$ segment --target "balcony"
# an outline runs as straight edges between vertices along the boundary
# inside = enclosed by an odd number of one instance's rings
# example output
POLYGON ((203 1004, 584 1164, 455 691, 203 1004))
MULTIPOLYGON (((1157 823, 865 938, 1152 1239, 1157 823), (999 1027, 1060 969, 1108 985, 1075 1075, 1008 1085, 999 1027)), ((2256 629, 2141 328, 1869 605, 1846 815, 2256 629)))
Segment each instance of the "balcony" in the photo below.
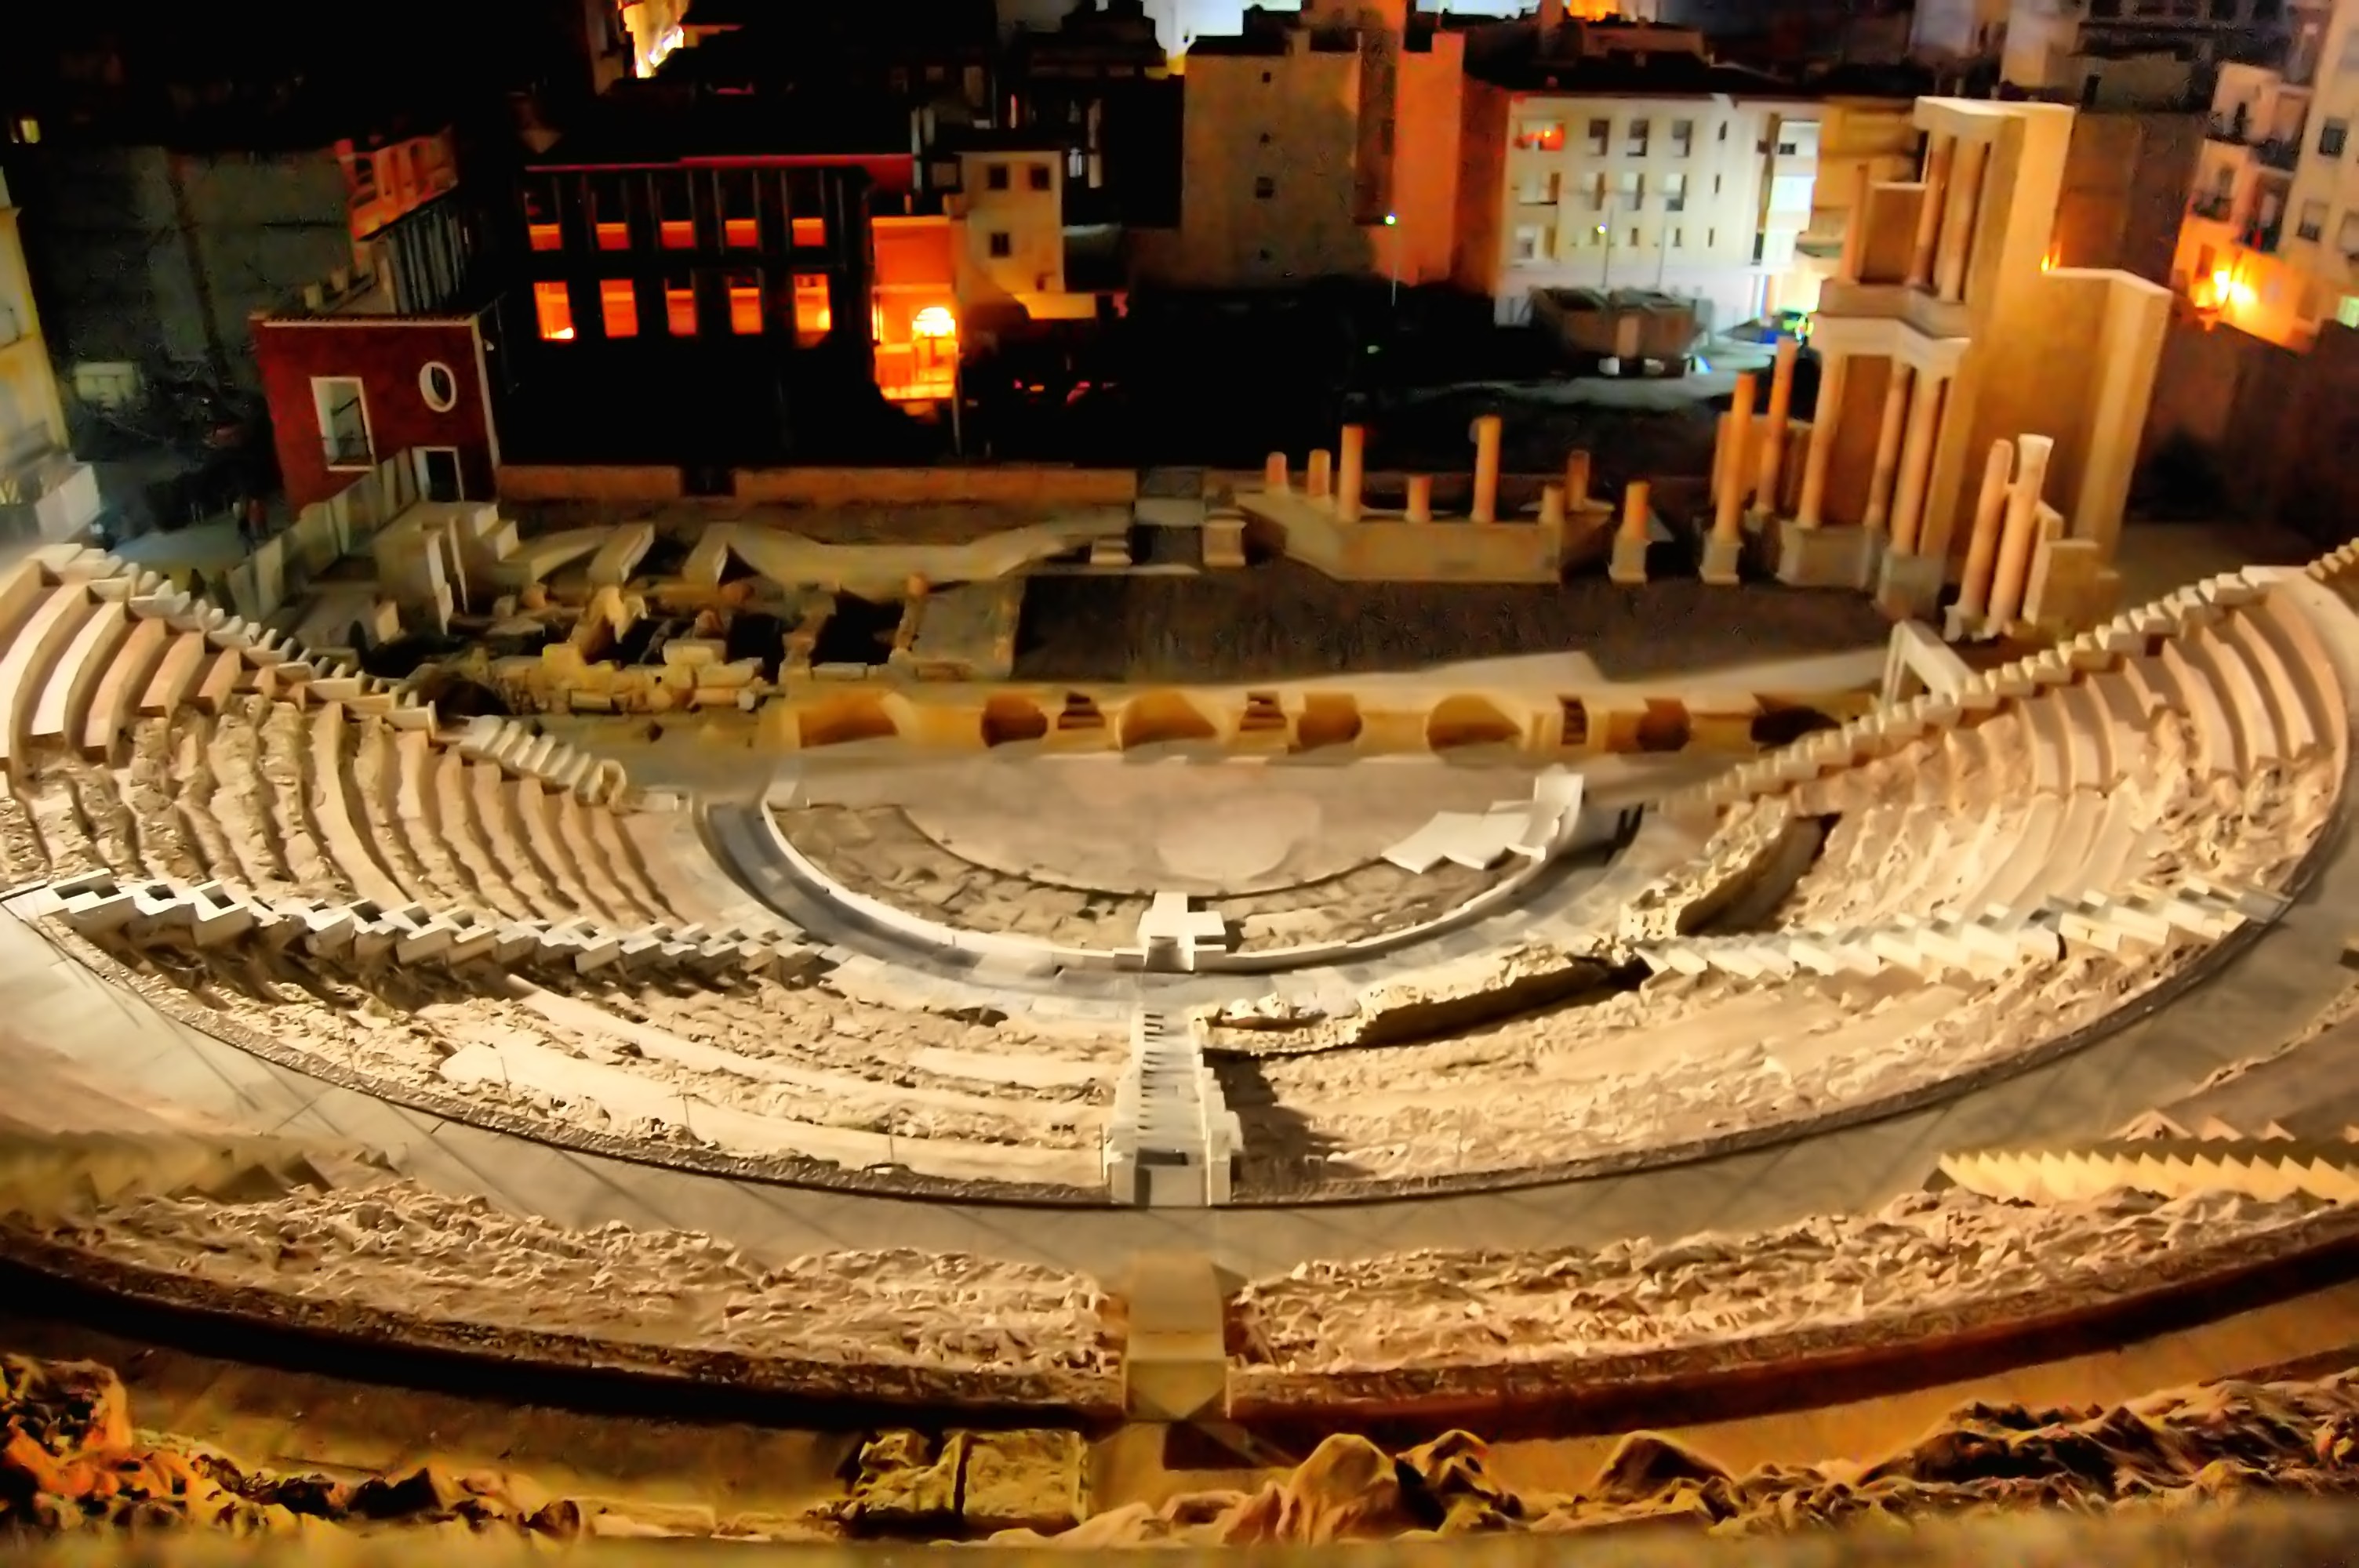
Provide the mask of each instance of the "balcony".
POLYGON ((2281 221, 2266 224, 2255 222, 2245 225, 2238 232, 2238 243, 2248 249, 2264 254, 2275 254, 2281 237, 2282 228, 2281 221))
POLYGON ((2228 193, 2197 195, 2190 202, 2190 210, 2195 217, 2214 222, 2226 222, 2230 220, 2234 205, 2233 199, 2228 193))
POLYGON ((2257 157, 2262 166, 2269 170, 2290 173, 2298 168, 2301 148, 2301 141, 2298 136, 2290 139, 2277 137, 2267 138, 2257 145, 2257 157))

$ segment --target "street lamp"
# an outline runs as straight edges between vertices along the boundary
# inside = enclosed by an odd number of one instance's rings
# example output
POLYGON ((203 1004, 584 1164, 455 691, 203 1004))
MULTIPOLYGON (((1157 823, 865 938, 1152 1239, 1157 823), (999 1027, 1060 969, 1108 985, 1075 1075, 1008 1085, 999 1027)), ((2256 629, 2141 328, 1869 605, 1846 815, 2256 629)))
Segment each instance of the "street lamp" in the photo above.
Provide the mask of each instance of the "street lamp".
POLYGON ((1391 270, 1391 307, 1397 313, 1400 281, 1400 236, 1397 213, 1388 211, 1384 218, 1385 226, 1393 231, 1391 270))
POLYGON ((1612 227, 1610 222, 1596 226, 1595 232, 1603 242, 1603 256, 1601 265, 1600 293, 1610 294, 1610 275, 1612 254, 1614 246, 1612 227))

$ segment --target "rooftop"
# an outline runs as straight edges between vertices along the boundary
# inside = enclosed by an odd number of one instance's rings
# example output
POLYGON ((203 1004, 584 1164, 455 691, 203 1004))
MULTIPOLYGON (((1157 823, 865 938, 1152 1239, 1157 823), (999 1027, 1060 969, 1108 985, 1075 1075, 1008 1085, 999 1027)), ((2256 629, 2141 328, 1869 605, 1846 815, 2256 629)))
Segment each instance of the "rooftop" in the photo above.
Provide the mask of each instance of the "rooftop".
POLYGON ((565 131, 550 149, 527 160, 540 168, 625 167, 714 160, 908 158, 912 154, 907 114, 890 105, 851 106, 790 92, 747 95, 698 96, 625 85, 609 92, 565 131))

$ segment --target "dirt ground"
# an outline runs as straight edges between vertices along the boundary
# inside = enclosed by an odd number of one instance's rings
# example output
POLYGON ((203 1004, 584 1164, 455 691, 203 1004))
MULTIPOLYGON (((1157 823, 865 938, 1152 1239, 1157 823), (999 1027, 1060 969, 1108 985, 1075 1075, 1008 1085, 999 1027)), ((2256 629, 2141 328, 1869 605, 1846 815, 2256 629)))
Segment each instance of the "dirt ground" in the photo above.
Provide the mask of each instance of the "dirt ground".
POLYGON ((1664 580, 1638 594, 1597 577, 1555 585, 1345 584, 1296 562, 1276 561, 1241 571, 1198 577, 1041 577, 1027 584, 1015 676, 1019 681, 1228 681, 1327 676, 1348 671, 1398 673, 1480 658, 1572 651, 1591 656, 1610 679, 1631 680, 1747 662, 1826 654, 1881 643, 1890 623, 1861 596, 1752 587, 1734 592, 1690 580, 1664 580))

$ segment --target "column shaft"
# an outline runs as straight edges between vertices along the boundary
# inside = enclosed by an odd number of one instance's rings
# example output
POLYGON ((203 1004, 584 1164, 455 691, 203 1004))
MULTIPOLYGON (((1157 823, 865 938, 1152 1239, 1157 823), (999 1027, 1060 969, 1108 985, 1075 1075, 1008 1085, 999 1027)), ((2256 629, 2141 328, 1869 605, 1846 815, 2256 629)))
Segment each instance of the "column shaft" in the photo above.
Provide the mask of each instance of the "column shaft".
POLYGON ((1897 553, 1914 554, 1918 546, 1946 384, 1945 379, 1921 373, 1915 377, 1891 515, 1892 546, 1897 553))
POLYGON ((1264 484, 1265 490, 1272 493, 1284 493, 1289 487, 1288 460, 1284 452, 1271 452, 1266 460, 1264 484))
POLYGON ((2018 438, 2017 474, 2007 500, 2003 531, 1989 602, 1990 620, 2003 625, 2017 620, 2022 609, 2038 530, 2038 514, 2045 476, 2055 442, 2049 437, 2027 434, 2018 438))
POLYGON ((1590 499, 1592 489, 1592 455, 1587 449, 1575 449, 1567 455, 1564 480, 1564 494, 1568 509, 1576 512, 1590 499))
POLYGON ((1415 523, 1429 523, 1432 521, 1432 494, 1433 481, 1431 476, 1420 474, 1408 477, 1407 488, 1407 520, 1415 523))
POLYGON ((1829 354, 1824 356, 1810 431, 1797 518, 1803 528, 1818 527, 1823 523, 1823 500, 1839 414, 1845 385, 1849 355, 1829 354))
POLYGON ((1472 516, 1473 522, 1488 524, 1495 521, 1503 421, 1498 415, 1484 415, 1474 421, 1476 453, 1472 516))
POLYGON ((1332 453, 1326 449, 1315 449, 1310 454, 1306 475, 1305 494, 1310 499, 1321 501, 1330 500, 1332 468, 1332 453))
POLYGON ((2014 444, 2002 437, 1992 443, 1977 502, 1961 586, 1959 611, 1969 618, 1982 617, 1988 606, 1992 575, 1995 565, 2014 458, 2014 444))
POLYGON ((1650 529, 1650 486, 1647 481, 1632 481, 1625 488, 1620 528, 1621 538, 1643 546, 1648 540, 1650 529))
POLYGON ((1780 512, 1781 490, 1796 362, 1799 346, 1799 340, 1782 336, 1778 341, 1768 396, 1765 435, 1759 466, 1758 507, 1765 514, 1777 514, 1780 512))
POLYGON ((1926 287, 1931 280, 1937 238, 1943 220, 1950 174, 1957 145, 1954 136, 1936 133, 1931 145, 1923 180, 1924 193, 1919 208, 1907 282, 1910 287, 1926 287))
POLYGON ((1740 521, 1756 473, 1751 462, 1750 445, 1757 373, 1748 371, 1737 374, 1732 406, 1727 416, 1727 454, 1724 480, 1716 508, 1713 535, 1728 541, 1738 537, 1740 521))
POLYGON ((1966 268, 1976 225, 1980 194, 1990 149, 1988 143, 1968 143, 1961 152, 1951 183, 1951 198, 1943 224, 1934 274, 1934 286, 1940 299, 1953 304, 1962 298, 1966 268))
POLYGON ((1903 427, 1913 372, 1908 366, 1895 359, 1891 363, 1871 473, 1869 493, 1864 523, 1872 531, 1883 530, 1888 520, 1903 427))
POLYGON ((1848 214, 1834 280, 1844 285, 1859 282, 1862 258, 1865 243, 1873 186, 1869 164, 1863 161, 1857 171, 1854 185, 1853 203, 1848 214))
POLYGON ((1336 497, 1338 516, 1344 522, 1357 522, 1361 514, 1364 458, 1365 427, 1349 423, 1343 427, 1336 497))

